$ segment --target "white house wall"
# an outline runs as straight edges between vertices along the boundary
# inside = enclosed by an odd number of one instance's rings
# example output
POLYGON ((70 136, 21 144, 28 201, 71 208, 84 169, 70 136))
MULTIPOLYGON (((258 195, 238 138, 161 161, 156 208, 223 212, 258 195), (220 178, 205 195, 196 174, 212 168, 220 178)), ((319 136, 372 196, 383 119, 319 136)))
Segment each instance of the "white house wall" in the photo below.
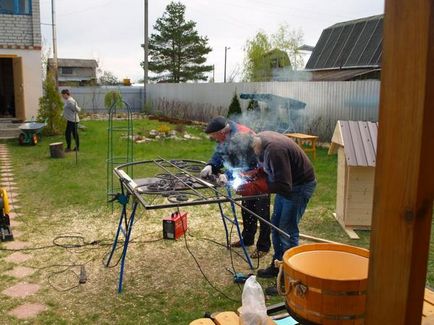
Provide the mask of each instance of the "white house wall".
POLYGON ((22 58, 22 65, 23 77, 25 118, 29 119, 36 116, 39 108, 39 99, 42 95, 42 81, 41 58, 41 54, 40 50, 31 50, 9 49, 0 49, 0 55, 15 55, 22 58))

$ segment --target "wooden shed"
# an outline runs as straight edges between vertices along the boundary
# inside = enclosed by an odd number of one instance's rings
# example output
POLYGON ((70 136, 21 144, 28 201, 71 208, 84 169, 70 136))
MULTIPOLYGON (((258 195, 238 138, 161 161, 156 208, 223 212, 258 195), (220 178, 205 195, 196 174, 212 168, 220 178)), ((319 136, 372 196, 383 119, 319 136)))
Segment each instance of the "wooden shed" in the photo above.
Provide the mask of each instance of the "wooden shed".
POLYGON ((374 178, 375 172, 378 123, 359 121, 338 121, 336 125, 329 150, 329 154, 338 154, 337 181, 337 196, 335 217, 351 238, 359 238, 353 229, 369 229, 371 225, 373 202, 374 178))

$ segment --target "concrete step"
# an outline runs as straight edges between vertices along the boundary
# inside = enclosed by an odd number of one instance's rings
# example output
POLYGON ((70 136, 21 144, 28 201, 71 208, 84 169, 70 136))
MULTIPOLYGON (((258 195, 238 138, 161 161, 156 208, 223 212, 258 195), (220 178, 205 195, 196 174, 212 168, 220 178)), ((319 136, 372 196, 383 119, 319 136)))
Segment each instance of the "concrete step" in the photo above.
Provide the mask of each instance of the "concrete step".
POLYGON ((0 139, 14 139, 18 138, 18 137, 21 132, 19 128, 20 124, 21 123, 13 123, 14 121, 12 120, 6 121, 6 119, 0 119, 0 139))

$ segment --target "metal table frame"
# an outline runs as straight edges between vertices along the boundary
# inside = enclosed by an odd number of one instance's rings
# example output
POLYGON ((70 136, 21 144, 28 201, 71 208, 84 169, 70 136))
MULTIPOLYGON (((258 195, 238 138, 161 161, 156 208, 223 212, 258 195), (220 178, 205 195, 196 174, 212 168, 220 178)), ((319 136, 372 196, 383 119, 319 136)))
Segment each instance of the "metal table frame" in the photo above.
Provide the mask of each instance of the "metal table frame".
MULTIPOLYGON (((230 188, 227 186, 224 194, 212 184, 197 177, 179 167, 171 161, 160 158, 153 160, 147 160, 123 164, 113 169, 114 174, 118 177, 121 185, 121 192, 116 195, 115 199, 121 204, 122 208, 117 229, 111 250, 104 266, 108 267, 119 244, 119 236, 122 234, 124 238, 122 254, 120 260, 120 266, 118 288, 118 293, 122 292, 126 257, 136 214, 139 204, 146 210, 152 210, 170 208, 174 208, 178 209, 183 206, 188 206, 214 204, 218 204, 220 213, 225 231, 227 248, 230 248, 229 234, 227 222, 232 223, 236 228, 246 261, 253 271, 253 264, 246 248, 244 244, 236 212, 236 205, 247 211, 257 218, 265 222, 287 236, 289 236, 281 230, 251 211, 244 207, 239 201, 261 198, 267 195, 258 195, 246 197, 233 197, 230 188), (187 202, 182 202, 158 204, 147 203, 144 197, 148 193, 142 193, 139 186, 135 182, 123 169, 136 165, 143 165, 146 164, 152 164, 166 171, 169 171, 166 166, 182 171, 182 173, 192 178, 198 183, 204 186, 200 188, 196 188, 186 183, 181 179, 177 179, 181 182, 189 189, 198 194, 199 199, 187 202), (232 217, 225 215, 222 205, 224 203, 230 203, 232 217), (200 189, 211 189, 215 196, 206 196, 199 192, 200 189), (128 206, 132 197, 132 203, 131 212, 128 214, 128 206)), ((197 160, 181 160, 186 162, 205 165, 205 163, 197 160)))

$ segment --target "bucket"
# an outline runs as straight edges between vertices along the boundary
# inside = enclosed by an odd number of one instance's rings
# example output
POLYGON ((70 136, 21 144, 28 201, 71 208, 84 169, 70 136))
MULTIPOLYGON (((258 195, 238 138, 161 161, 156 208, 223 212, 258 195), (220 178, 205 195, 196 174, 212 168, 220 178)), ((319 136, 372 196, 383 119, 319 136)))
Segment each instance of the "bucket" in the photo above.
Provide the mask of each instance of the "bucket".
POLYGON ((364 324, 367 284, 369 250, 356 247, 338 244, 306 244, 291 249, 285 252, 280 268, 279 281, 283 270, 285 286, 286 305, 290 314, 304 324, 336 324, 343 325, 364 324))

